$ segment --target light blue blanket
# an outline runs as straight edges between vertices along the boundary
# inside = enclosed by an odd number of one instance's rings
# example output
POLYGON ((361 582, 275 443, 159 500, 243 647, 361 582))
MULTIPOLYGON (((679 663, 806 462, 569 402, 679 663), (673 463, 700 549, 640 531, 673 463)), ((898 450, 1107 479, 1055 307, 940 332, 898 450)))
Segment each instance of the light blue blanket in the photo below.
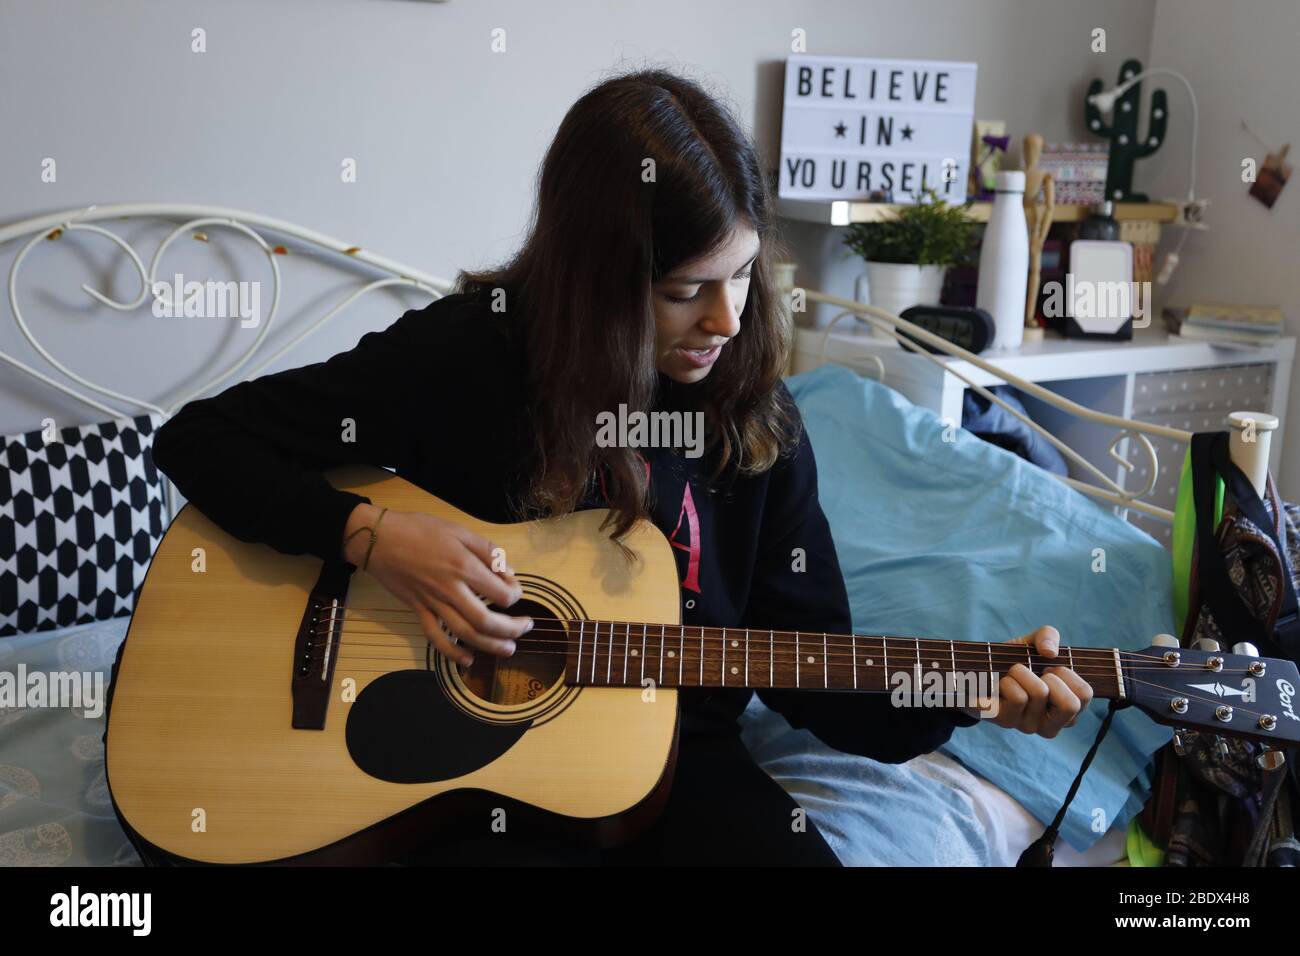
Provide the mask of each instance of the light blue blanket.
POLYGON ((114 656, 127 631, 128 619, 123 617, 48 631, 34 632, 0 640, 0 673, 8 673, 15 682, 19 672, 84 676, 83 692, 94 690, 94 699, 83 698, 84 707, 19 706, 9 701, 0 702, 0 867, 65 865, 72 866, 139 865, 140 861, 112 810, 104 765, 105 699, 98 693, 107 687, 114 656))
MULTIPOLYGON (((824 367, 786 380, 801 410, 817 458, 821 504, 829 519, 852 607, 855 631, 974 641, 1004 641, 1049 623, 1060 631, 1063 644, 1145 649, 1155 634, 1173 631, 1170 560, 1167 552, 1146 534, 1029 463, 958 428, 947 428, 932 412, 915 406, 892 390, 837 366, 824 367)), ((1051 741, 986 724, 958 730, 943 751, 1006 791, 1042 821, 1052 819, 1098 729, 1106 703, 1098 701, 1075 725, 1051 741)), ((1110 827, 1127 825, 1150 793, 1149 759, 1171 733, 1133 708, 1119 712, 1065 819, 1061 836, 1078 851, 1088 848, 1110 827)))

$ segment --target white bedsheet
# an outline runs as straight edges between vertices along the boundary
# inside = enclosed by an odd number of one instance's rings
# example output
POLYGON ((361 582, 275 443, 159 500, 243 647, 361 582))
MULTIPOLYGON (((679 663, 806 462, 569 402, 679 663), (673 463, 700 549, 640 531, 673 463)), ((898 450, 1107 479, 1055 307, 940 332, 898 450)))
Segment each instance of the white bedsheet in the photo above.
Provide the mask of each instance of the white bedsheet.
MULTIPOLYGON (((1014 866, 1021 852, 1043 833, 1044 825, 1006 792, 938 750, 902 764, 887 764, 830 749, 807 730, 796 730, 755 697, 741 719, 742 737, 759 764, 805 809, 843 864, 855 866, 1014 866)), ((1055 851, 1056 866, 1110 866, 1125 859, 1125 828, 1114 828, 1082 854, 1059 839, 1055 851)))
MULTIPOLYGON (((44 707, 0 707, 0 866, 53 865, 111 866, 141 863, 112 811, 105 775, 103 739, 106 716, 88 717, 78 710, 44 707)), ((116 651, 126 633, 127 617, 0 640, 0 670, 16 675, 21 663, 30 672, 101 672, 105 691, 116 651)))

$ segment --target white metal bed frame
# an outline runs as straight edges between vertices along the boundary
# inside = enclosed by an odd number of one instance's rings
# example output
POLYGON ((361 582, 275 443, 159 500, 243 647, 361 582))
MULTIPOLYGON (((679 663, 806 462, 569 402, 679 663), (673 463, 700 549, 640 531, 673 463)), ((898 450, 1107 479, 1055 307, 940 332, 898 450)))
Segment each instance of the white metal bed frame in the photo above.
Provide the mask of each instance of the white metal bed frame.
MULTIPOLYGON (((24 219, 0 228, 0 246, 14 239, 28 237, 10 266, 7 290, 12 315, 22 335, 43 359, 79 387, 166 418, 190 400, 205 395, 238 373, 250 380, 317 331, 365 293, 390 285, 414 286, 438 298, 449 293, 454 283, 294 223, 244 210, 206 205, 175 203, 124 203, 97 205, 24 219), (118 302, 83 283, 83 292, 104 306, 127 313, 149 302, 161 258, 174 240, 186 232, 205 239, 198 229, 220 225, 252 239, 268 258, 273 284, 272 300, 261 329, 250 346, 233 362, 196 388, 158 404, 102 386, 78 374, 56 359, 36 338, 21 313, 17 292, 22 263, 38 243, 82 231, 112 241, 132 262, 141 280, 141 293, 131 302, 118 302), (254 358, 272 326, 280 303, 281 277, 277 255, 314 254, 318 249, 387 274, 354 290, 270 356, 254 358), (147 269, 136 251, 121 236, 95 223, 107 220, 146 217, 183 220, 160 243, 147 269), (304 244, 301 248, 269 244, 257 229, 279 234, 304 244)), ((1009 373, 967 351, 889 312, 836 296, 793 286, 794 264, 780 263, 776 273, 786 305, 802 311, 806 302, 821 302, 840 309, 825 333, 846 315, 857 315, 897 341, 901 346, 937 362, 933 355, 900 335, 899 331, 968 362, 1062 411, 1117 430, 1108 452, 1128 472, 1136 467, 1117 451, 1124 439, 1131 439, 1149 457, 1151 480, 1139 491, 1124 490, 1089 461, 988 390, 950 368, 946 370, 1011 413, 1101 483, 1097 486, 1074 478, 1062 478, 1084 494, 1172 522, 1172 512, 1139 500, 1152 491, 1159 471, 1157 453, 1146 436, 1154 435, 1189 443, 1192 434, 1180 430, 1096 412, 1009 373)), ((1232 459, 1262 492, 1267 471, 1270 432, 1278 426, 1276 417, 1263 413, 1237 412, 1230 415, 1232 459)), ((1 350, 0 359, 37 380, 117 419, 138 413, 115 408, 1 350)), ((168 481, 168 513, 174 515, 174 487, 168 481)))

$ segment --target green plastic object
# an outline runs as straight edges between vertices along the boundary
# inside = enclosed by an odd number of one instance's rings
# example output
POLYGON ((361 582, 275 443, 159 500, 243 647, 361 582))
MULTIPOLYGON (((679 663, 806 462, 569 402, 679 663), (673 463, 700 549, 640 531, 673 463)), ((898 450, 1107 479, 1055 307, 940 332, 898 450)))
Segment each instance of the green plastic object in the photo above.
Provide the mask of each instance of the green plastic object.
MULTIPOLYGON (((1178 625, 1178 637, 1184 633, 1188 611, 1190 580, 1193 549, 1196 536, 1196 521, 1189 449, 1185 454, 1180 477, 1174 513, 1172 538, 1173 588, 1175 619, 1178 625)), ((1216 530, 1222 518, 1224 493, 1223 479, 1216 477, 1215 513, 1214 524, 1216 530)))
MULTIPOLYGON (((1158 89, 1153 93, 1144 138, 1138 135, 1138 123, 1142 102, 1141 83, 1132 86, 1116 100, 1109 124, 1097 106, 1085 99, 1085 121, 1090 132, 1109 141, 1108 166, 1105 187, 1105 199, 1126 202, 1148 202, 1148 194, 1132 192, 1134 162, 1153 154, 1165 140, 1168 111, 1166 90, 1158 89)), ((1117 83, 1121 83, 1142 72, 1142 64, 1134 58, 1123 62, 1117 83)), ((1086 97, 1102 92, 1106 85, 1101 79, 1093 79, 1088 88, 1086 97)))
POLYGON ((1130 822, 1126 836, 1126 852, 1129 864, 1133 867, 1160 867, 1163 863, 1165 854, 1163 849, 1152 842, 1135 817, 1130 822))

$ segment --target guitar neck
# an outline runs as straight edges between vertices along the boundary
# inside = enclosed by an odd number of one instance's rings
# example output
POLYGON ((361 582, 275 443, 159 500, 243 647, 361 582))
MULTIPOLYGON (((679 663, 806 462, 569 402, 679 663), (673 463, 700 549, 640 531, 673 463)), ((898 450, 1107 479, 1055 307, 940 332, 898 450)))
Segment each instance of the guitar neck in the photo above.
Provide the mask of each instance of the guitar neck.
POLYGON ((1041 675, 1047 667, 1069 666, 1092 686, 1096 698, 1124 698, 1124 670, 1118 649, 1061 647, 1055 659, 1036 654, 1031 646, 892 636, 869 636, 815 632, 667 625, 617 621, 567 620, 567 683, 590 686, 644 687, 651 683, 661 687, 776 688, 892 693, 902 685, 917 693, 965 687, 972 696, 976 686, 987 687, 1018 663, 1041 675))

